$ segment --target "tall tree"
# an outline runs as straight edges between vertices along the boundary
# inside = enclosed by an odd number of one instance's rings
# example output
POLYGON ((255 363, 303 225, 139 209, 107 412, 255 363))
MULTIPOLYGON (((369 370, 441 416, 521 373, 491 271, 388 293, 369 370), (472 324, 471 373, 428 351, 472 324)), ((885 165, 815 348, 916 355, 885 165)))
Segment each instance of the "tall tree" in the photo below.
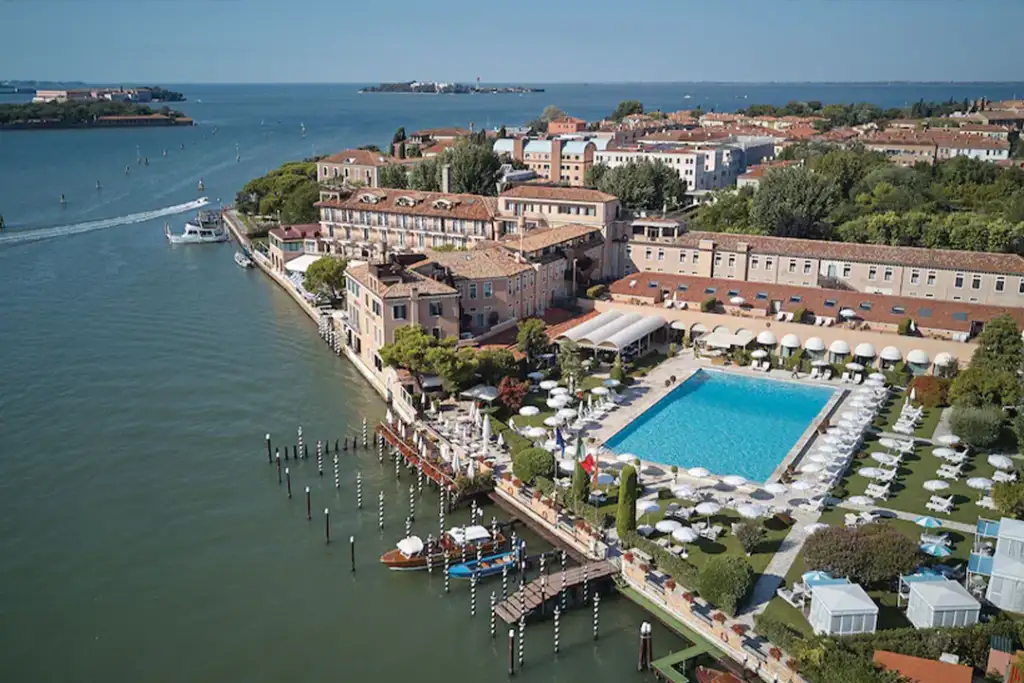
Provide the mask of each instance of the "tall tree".
POLYGON ((977 339, 977 347, 971 361, 971 366, 988 366, 995 369, 1016 373, 1021 369, 1022 360, 1024 360, 1024 342, 1021 337, 1020 331, 1014 319, 1008 315, 999 315, 988 321, 977 339))
POLYGON ((392 141, 392 145, 394 145, 403 142, 407 139, 406 132, 404 127, 398 127, 393 135, 392 141))
POLYGON ((618 123, 628 116, 636 114, 641 114, 645 111, 643 105, 640 101, 634 100, 625 100, 620 102, 610 116, 610 119, 618 123))
POLYGON ((600 164, 592 167, 587 178, 587 182, 600 190, 617 196, 628 207, 634 210, 659 211, 665 208, 674 208, 684 202, 687 187, 686 183, 675 170, 659 160, 630 161, 624 165, 613 168, 607 168, 600 164))
POLYGON ((484 382, 490 385, 497 385, 504 378, 515 377, 518 372, 518 364, 513 353, 507 349, 486 349, 478 352, 478 372, 484 382))
POLYGON ((561 373, 563 379, 568 380, 570 377, 577 386, 583 377, 583 368, 579 346, 574 340, 569 340, 560 345, 558 360, 561 373))
POLYGON ((438 192, 441 190, 441 166, 439 157, 429 157, 422 160, 414 165, 409 175, 409 188, 421 191, 438 192))
POLYGON ((620 539, 624 539, 627 534, 636 530, 637 470, 631 465, 627 465, 620 471, 620 481, 616 519, 616 530, 620 539))
POLYGON ((345 270, 347 266, 347 260, 327 256, 323 256, 310 264, 304 276, 303 286, 307 291, 331 297, 336 299, 344 292, 345 282, 345 270))
POLYGON ((427 361, 427 355, 429 351, 437 347, 454 348, 457 340, 453 337, 439 340, 429 333, 420 325, 406 325, 395 330, 394 341, 381 347, 379 353, 384 363, 395 368, 405 368, 413 372, 432 372, 433 368, 427 361))
POLYGON ((823 222, 835 206, 837 199, 836 185, 822 175, 803 167, 786 167, 772 170, 765 174, 751 203, 751 221, 753 226, 762 230, 767 234, 783 237, 809 238, 820 236, 823 230, 823 222))
POLYGON ((487 145, 474 143, 469 141, 461 141, 443 154, 444 162, 450 165, 451 192, 492 196, 497 194, 497 182, 501 165, 497 156, 487 145))
POLYGON ((527 356, 527 361, 531 363, 538 356, 548 347, 550 343, 546 334, 546 324, 538 318, 529 318, 519 323, 517 337, 517 348, 527 356))
POLYGON ((408 188, 409 184, 409 174, 405 166, 395 163, 390 163, 380 168, 378 175, 378 185, 383 188, 404 189, 408 188))
POLYGON ((571 487, 570 491, 571 499, 579 503, 585 503, 589 500, 590 490, 590 480, 589 476, 583 468, 581 463, 577 462, 575 465, 571 482, 571 487))

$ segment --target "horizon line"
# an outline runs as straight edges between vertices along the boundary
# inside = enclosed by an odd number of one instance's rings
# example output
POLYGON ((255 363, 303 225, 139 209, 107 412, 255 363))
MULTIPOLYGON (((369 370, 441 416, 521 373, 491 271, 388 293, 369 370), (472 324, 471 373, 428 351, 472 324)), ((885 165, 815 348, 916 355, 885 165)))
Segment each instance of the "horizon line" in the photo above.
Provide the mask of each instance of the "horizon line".
MULTIPOLYGON (((924 80, 899 79, 895 80, 773 80, 758 81, 728 80, 692 80, 590 81, 586 80, 572 81, 480 81, 480 85, 662 85, 748 85, 753 86, 776 85, 878 85, 885 86, 920 85, 1024 85, 1024 80, 924 80)), ((163 81, 167 85, 202 85, 219 86, 242 85, 334 85, 357 86, 376 83, 401 83, 412 82, 408 80, 366 81, 163 81)), ((19 82, 33 82, 51 84, 71 83, 88 85, 125 84, 155 84, 154 80, 113 79, 84 80, 80 79, 2 78, 0 83, 19 82)), ((423 81, 424 82, 445 82, 472 85, 477 81, 442 81, 423 81)))

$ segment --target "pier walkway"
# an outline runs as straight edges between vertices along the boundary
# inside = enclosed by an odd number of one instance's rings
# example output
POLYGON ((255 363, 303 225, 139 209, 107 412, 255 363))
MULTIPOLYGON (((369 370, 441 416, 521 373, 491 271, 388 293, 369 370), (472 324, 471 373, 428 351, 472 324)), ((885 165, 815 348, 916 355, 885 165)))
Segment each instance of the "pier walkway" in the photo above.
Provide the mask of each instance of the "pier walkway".
MULTIPOLYGON (((524 613, 528 616, 535 610, 541 607, 548 601, 558 599, 563 583, 563 572, 559 571, 533 580, 525 586, 525 597, 518 592, 511 593, 508 598, 497 604, 494 612, 507 624, 517 623, 524 613)), ((587 582, 595 582, 604 580, 618 573, 616 566, 611 561, 601 561, 578 567, 567 568, 564 572, 565 589, 571 590, 584 584, 584 576, 587 582)))

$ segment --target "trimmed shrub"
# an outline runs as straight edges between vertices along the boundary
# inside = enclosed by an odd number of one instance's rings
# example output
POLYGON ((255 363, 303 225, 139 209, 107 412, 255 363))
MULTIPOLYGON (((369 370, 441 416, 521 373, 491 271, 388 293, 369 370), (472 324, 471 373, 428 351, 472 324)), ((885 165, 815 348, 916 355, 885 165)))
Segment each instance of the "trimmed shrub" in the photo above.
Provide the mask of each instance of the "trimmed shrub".
POLYGON ((514 456, 522 451, 533 447, 533 442, 511 429, 504 423, 491 416, 492 433, 496 436, 500 433, 506 446, 509 450, 512 456, 514 456))
POLYGON ((898 387, 906 387, 912 377, 912 373, 905 362, 901 361, 894 365, 891 369, 885 372, 886 380, 889 384, 898 387))
POLYGON ((546 450, 541 448, 527 448, 513 457, 513 473, 515 477, 526 483, 533 483, 537 477, 553 478, 555 466, 554 456, 546 450))
POLYGON ((797 323, 803 323, 807 319, 810 314, 810 311, 804 307, 800 307, 794 311, 793 321, 797 323))
POLYGON ((923 375, 912 378, 908 389, 915 391, 915 400, 925 407, 934 408, 947 405, 949 381, 934 376, 923 375))
POLYGON ((744 348, 738 348, 732 352, 731 356, 734 363, 741 366, 746 366, 750 365, 752 359, 749 351, 744 348))
POLYGON ((950 417, 950 427, 953 433, 959 436, 968 444, 977 448, 987 448, 993 445, 999 440, 1004 422, 1004 414, 1000 407, 994 406, 975 407, 966 405, 958 405, 953 408, 950 417))
POLYGON ((713 296, 708 298, 701 302, 700 308, 702 312, 713 312, 717 310, 719 303, 716 297, 713 296))
POLYGON ((616 529, 620 538, 631 532, 635 532, 636 526, 637 475, 636 469, 631 465, 625 465, 620 474, 620 486, 616 519, 616 529))
POLYGON ((742 557, 726 555, 716 555, 709 559, 699 574, 699 591, 702 597, 729 615, 734 615, 739 603, 751 588, 753 581, 753 571, 749 563, 742 557))
POLYGON ((606 294, 608 290, 607 286, 602 284, 590 286, 586 291, 586 296, 591 299, 597 299, 601 297, 606 294))
POLYGON ((637 548, 651 556, 659 569, 669 575, 680 585, 695 591, 699 581, 698 569, 686 560, 675 555, 651 541, 644 538, 635 532, 629 532, 624 538, 620 535, 620 539, 624 547, 637 548))
POLYGON ((626 376, 621 357, 617 355, 610 372, 610 378, 617 380, 621 383, 625 383, 626 376))
POLYGON ((809 537, 804 545, 803 556, 809 569, 828 571, 836 576, 845 576, 857 583, 869 585, 891 580, 895 576, 908 573, 916 567, 919 561, 918 543, 886 523, 876 523, 854 528, 834 527, 822 530, 809 537))
POLYGON ((535 489, 545 496, 550 496, 554 493, 555 487, 554 482, 547 477, 538 475, 535 479, 534 484, 535 489))
POLYGON ((801 633, 783 621, 763 613, 754 615, 754 628, 756 632, 772 643, 787 651, 793 652, 802 643, 803 638, 801 633))
POLYGON ((678 353, 678 345, 675 343, 670 343, 668 349, 667 353, 667 357, 675 357, 678 353))
POLYGON ((735 530, 735 535, 741 546, 748 555, 752 554, 765 539, 767 531, 762 524, 754 520, 745 520, 738 525, 735 530))

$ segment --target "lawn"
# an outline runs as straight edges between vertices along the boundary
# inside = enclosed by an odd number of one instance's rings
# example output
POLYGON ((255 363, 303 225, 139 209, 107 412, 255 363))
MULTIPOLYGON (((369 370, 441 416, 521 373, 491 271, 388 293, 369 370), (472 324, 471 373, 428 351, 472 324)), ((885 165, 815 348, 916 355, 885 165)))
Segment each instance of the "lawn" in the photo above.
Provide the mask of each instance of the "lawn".
MULTIPOLYGON (((894 584, 893 590, 869 590, 868 593, 880 606, 878 625, 879 630, 910 626, 904 615, 903 608, 897 608, 897 595, 894 584)), ((782 620, 806 635, 811 634, 808 622, 798 609, 791 606, 779 597, 774 597, 767 606, 765 613, 782 620)), ((938 562, 951 565, 966 564, 971 548, 971 539, 964 534, 955 531, 945 530, 949 534, 953 552, 951 556, 938 562)), ((910 521, 897 519, 890 519, 885 522, 911 538, 918 539, 925 530, 910 521)), ((802 554, 798 556, 785 577, 784 586, 791 587, 808 569, 802 554)), ((839 508, 825 510, 819 521, 837 526, 844 526, 844 515, 849 511, 839 508)))
MULTIPOLYGON (((905 399, 902 394, 893 394, 874 421, 873 426, 882 431, 891 432, 899 417, 905 399)), ((942 408, 925 408, 922 417, 922 424, 914 430, 914 437, 930 439, 934 433, 942 413, 942 408)))
MULTIPOLYGON (((891 496, 888 500, 878 502, 878 506, 921 515, 929 515, 974 525, 979 516, 996 514, 975 504, 981 493, 966 486, 966 480, 971 477, 981 477, 992 478, 995 468, 988 464, 984 452, 975 452, 965 464, 962 476, 959 481, 946 480, 950 488, 934 493, 922 488, 925 481, 939 478, 935 472, 944 461, 932 455, 933 447, 919 444, 914 454, 905 456, 897 477, 890 486, 891 496), (943 515, 929 511, 925 506, 933 494, 943 497, 954 496, 954 507, 952 513, 943 515)), ((856 473, 863 467, 878 467, 877 463, 869 457, 873 453, 886 451, 873 437, 852 462, 844 484, 850 496, 863 494, 871 480, 856 473)))

